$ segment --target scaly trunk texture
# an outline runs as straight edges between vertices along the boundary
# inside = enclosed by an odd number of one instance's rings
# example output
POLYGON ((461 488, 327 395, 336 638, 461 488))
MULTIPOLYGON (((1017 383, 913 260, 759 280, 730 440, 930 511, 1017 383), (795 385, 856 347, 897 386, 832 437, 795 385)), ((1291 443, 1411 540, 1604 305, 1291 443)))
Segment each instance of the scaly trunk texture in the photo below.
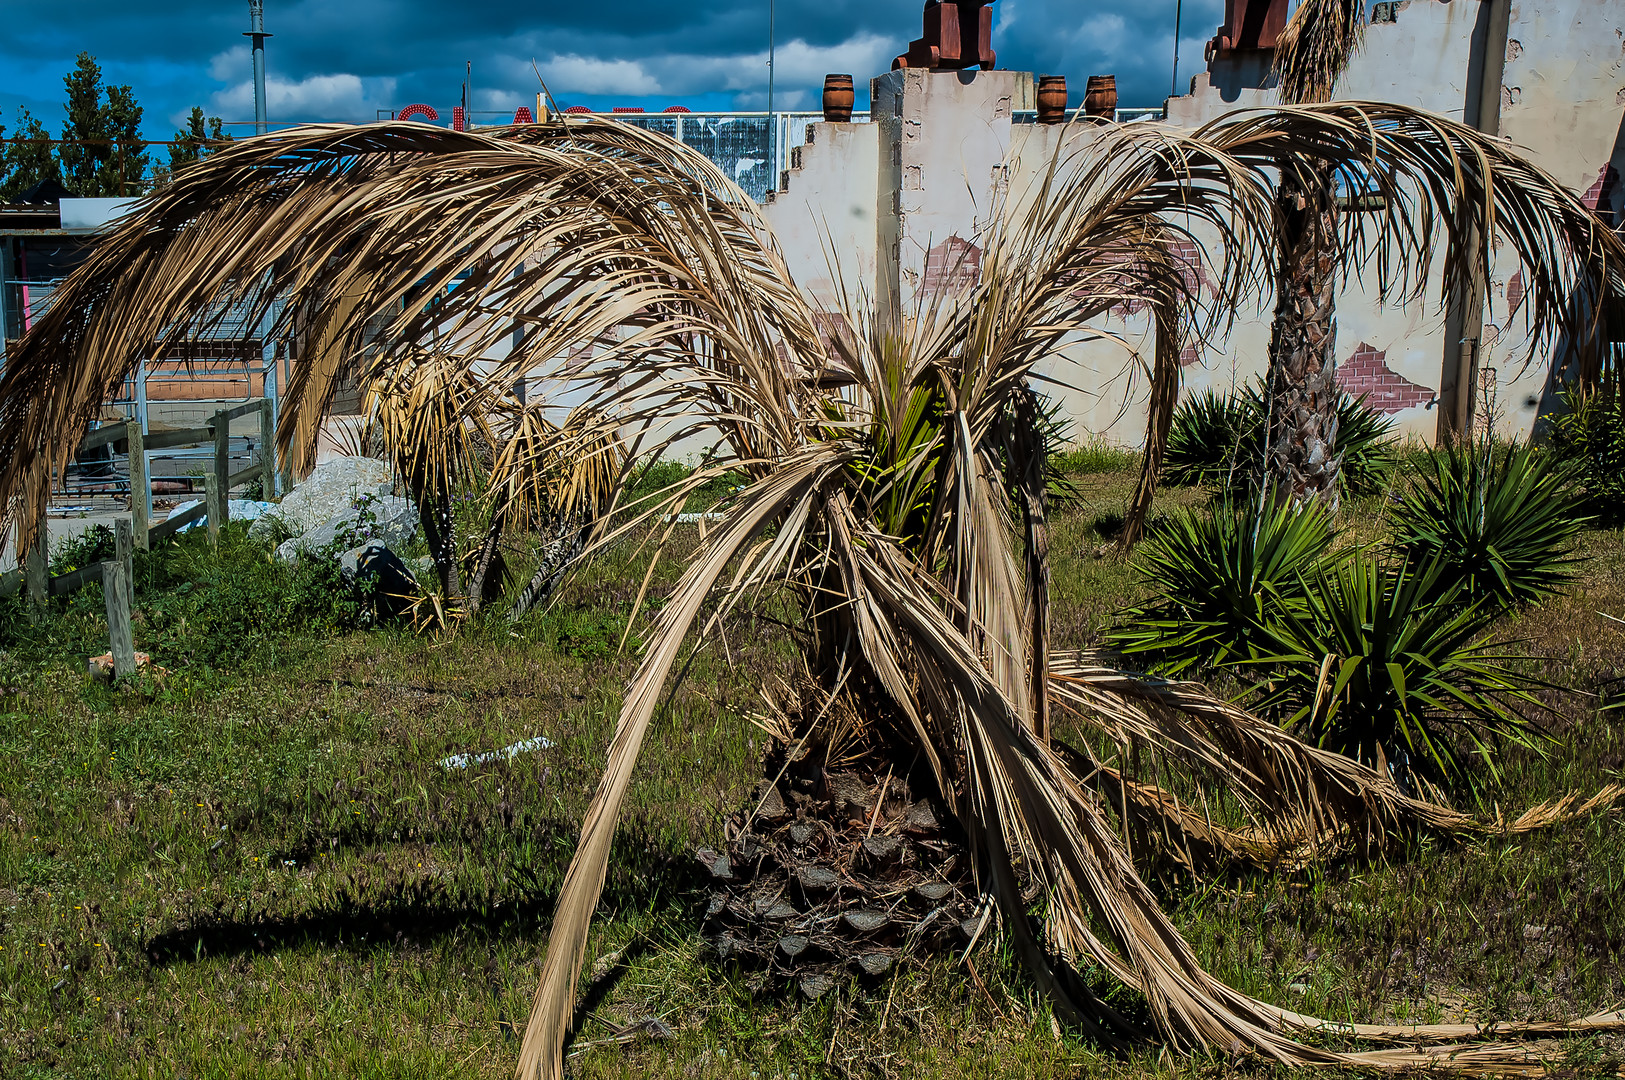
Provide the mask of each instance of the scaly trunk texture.
POLYGON ((1338 217, 1331 168, 1283 163, 1278 199, 1283 223, 1277 279, 1278 302, 1272 327, 1269 374, 1270 415, 1265 470, 1266 489, 1298 502, 1317 498, 1335 509, 1338 497, 1337 408, 1339 391, 1335 381, 1335 291, 1338 263, 1338 217))
POLYGON ((715 882, 701 934, 719 960, 737 962, 748 971, 747 984, 752 990, 775 991, 788 984, 815 999, 853 977, 870 982, 890 974, 893 966, 925 955, 964 950, 979 928, 976 879, 963 833, 935 792, 929 769, 916 754, 885 739, 859 739, 861 750, 810 744, 806 732, 792 744, 775 739, 764 759, 765 776, 744 807, 727 821, 723 849, 701 849, 696 856, 715 882))

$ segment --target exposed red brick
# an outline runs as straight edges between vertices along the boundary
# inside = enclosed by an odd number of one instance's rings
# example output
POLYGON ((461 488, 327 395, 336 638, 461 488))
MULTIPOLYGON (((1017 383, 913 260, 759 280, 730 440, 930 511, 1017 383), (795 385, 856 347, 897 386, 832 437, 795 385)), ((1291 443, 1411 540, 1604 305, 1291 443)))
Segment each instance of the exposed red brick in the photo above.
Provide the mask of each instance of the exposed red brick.
POLYGON ((929 250, 927 254, 924 276, 924 288, 929 294, 944 291, 959 292, 974 286, 980 274, 981 249, 976 245, 954 234, 929 250))
POLYGON ((1336 380, 1340 388, 1354 396, 1365 395, 1369 406, 1386 415, 1391 415, 1407 408, 1424 405, 1434 397, 1434 390, 1408 380, 1386 365, 1385 350, 1377 350, 1362 341, 1347 360, 1338 366, 1336 380))
POLYGON ((1525 297, 1525 285, 1521 268, 1508 280, 1506 291, 1506 299, 1508 307, 1507 321, 1509 322, 1517 313, 1525 297))

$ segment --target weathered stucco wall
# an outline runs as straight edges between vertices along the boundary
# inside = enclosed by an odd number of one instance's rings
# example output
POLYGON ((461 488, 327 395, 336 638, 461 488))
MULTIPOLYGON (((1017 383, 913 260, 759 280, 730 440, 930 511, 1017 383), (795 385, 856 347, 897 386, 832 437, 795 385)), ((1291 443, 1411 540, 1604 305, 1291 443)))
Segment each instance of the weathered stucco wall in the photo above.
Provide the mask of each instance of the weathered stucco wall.
MULTIPOLYGON (((975 279, 992 209, 1004 195, 1015 201, 1064 143, 1085 144, 1089 128, 1012 124, 1011 111, 1032 107, 1033 82, 1027 73, 902 71, 873 80, 873 125, 828 125, 842 142, 808 147, 769 212, 800 282, 823 304, 834 300, 824 252, 832 241, 870 294, 907 315, 934 297, 949 299, 975 279), (860 145, 862 127, 874 128, 872 173, 860 145), (855 213, 874 190, 872 234, 855 213)), ((1615 0, 1513 0, 1500 113, 1501 134, 1592 205, 1618 215, 1625 205, 1625 54, 1625 5, 1615 0)), ((1374 19, 1338 88, 1342 98, 1401 102, 1461 121, 1479 92, 1472 78, 1486 47, 1489 6, 1482 0, 1401 0, 1372 7, 1374 19)), ((1431 439, 1438 415, 1429 408, 1441 384, 1447 347, 1440 273, 1436 266, 1420 301, 1378 298, 1373 277, 1352 280, 1340 295, 1337 326, 1339 380, 1351 391, 1368 394, 1407 434, 1431 439)), ((1144 433, 1143 386, 1134 350, 1150 351, 1144 314, 1102 320, 1103 336, 1076 342, 1044 373, 1067 385, 1045 389, 1064 397, 1080 438, 1096 434, 1136 444, 1144 433)), ((1554 401, 1551 350, 1527 363, 1526 283, 1515 258, 1496 252, 1488 285, 1481 364, 1494 371, 1500 428, 1508 434, 1528 432, 1554 401)), ((1169 99, 1167 123, 1189 129, 1241 108, 1276 105, 1265 56, 1218 60, 1192 81, 1191 94, 1169 99)), ((1234 386, 1264 372, 1272 298, 1239 318, 1228 338, 1185 351, 1185 392, 1234 386)))
POLYGON ((806 144, 793 150, 791 164, 781 188, 763 209, 774 230, 794 279, 819 303, 833 308, 844 294, 853 301, 872 295, 876 280, 879 127, 870 123, 818 123, 807 125, 806 144))

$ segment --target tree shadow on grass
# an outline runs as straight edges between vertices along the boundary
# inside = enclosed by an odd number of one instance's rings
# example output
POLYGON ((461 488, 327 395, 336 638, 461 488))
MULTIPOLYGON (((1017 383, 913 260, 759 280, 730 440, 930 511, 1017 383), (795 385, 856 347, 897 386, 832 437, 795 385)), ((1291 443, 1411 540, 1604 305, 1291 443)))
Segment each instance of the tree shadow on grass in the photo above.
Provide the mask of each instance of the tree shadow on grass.
MULTIPOLYGON (((237 913, 199 912, 150 937, 141 948, 155 968, 249 954, 264 954, 308 946, 359 951, 403 945, 424 945, 451 935, 470 934, 494 940, 525 939, 540 944, 549 928, 569 853, 560 859, 508 869, 503 887, 485 896, 457 896, 445 882, 427 878, 414 878, 367 888, 362 896, 353 881, 315 908, 289 914, 270 910, 237 913)), ((658 846, 642 836, 617 837, 600 908, 667 912, 672 931, 696 930, 704 913, 704 875, 689 852, 658 846)), ((616 970, 623 971, 633 948, 627 947, 616 970)))

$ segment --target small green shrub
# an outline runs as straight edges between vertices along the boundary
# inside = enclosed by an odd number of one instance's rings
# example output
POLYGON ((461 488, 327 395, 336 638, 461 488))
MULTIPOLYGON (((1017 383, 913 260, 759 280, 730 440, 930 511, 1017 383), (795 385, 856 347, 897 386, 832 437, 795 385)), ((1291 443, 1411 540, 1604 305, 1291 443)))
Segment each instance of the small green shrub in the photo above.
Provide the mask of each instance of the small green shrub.
MULTIPOLYGON (((1208 389, 1183 401, 1174 413, 1164 460, 1164 478, 1169 484, 1243 490, 1255 488, 1261 468, 1267 413, 1262 384, 1255 382, 1236 392, 1222 396, 1208 389)), ((1339 395, 1337 449, 1342 458, 1339 476, 1342 492, 1355 498, 1381 490, 1394 464, 1394 444, 1390 420, 1364 404, 1364 398, 1339 395)))
POLYGON ((1246 661, 1263 679, 1255 706, 1325 747, 1375 765, 1384 757, 1393 765, 1409 761, 1440 779, 1475 782, 1458 753, 1458 742, 1465 742, 1492 778, 1496 775, 1493 752, 1498 739, 1533 746, 1539 731, 1525 713, 1540 707, 1529 691, 1532 684, 1517 675, 1487 635, 1500 609, 1493 604, 1459 603, 1464 583, 1444 584, 1450 572, 1439 563, 1419 564, 1403 558, 1384 560, 1357 553, 1335 565, 1323 564, 1307 581, 1304 605, 1283 610, 1282 617, 1259 631, 1259 652, 1246 661))
POLYGON ((1625 396, 1614 383, 1595 390, 1571 387, 1559 392, 1565 411, 1551 417, 1550 448, 1558 459, 1572 466, 1585 501, 1585 509, 1601 523, 1611 526, 1625 524, 1625 396))
POLYGON ((1585 519, 1572 484, 1573 470, 1543 452, 1524 445, 1448 451, 1432 455, 1417 484, 1393 512, 1396 545, 1416 565, 1441 564, 1436 584, 1441 593, 1460 586, 1462 598, 1504 608, 1534 601, 1562 590, 1575 579, 1572 568, 1580 560, 1569 553, 1585 519))
MULTIPOLYGON (((371 623, 371 599, 343 582, 335 559, 305 557, 294 567, 273 559, 262 543, 248 538, 246 523, 232 522, 221 530, 218 551, 210 547, 205 529, 195 529, 157 544, 151 552, 134 552, 136 615, 134 627, 137 648, 151 653, 157 663, 172 669, 192 667, 239 669, 274 663, 289 651, 320 636, 365 627, 371 623)), ((45 663, 71 658, 77 663, 108 648, 104 598, 99 584, 92 583, 66 596, 53 599, 42 618, 33 618, 22 595, 0 599, 0 647, 24 662, 45 663)))
POLYGON ((95 563, 112 559, 116 553, 116 543, 113 529, 106 524, 96 523, 77 535, 66 537, 55 546, 50 555, 49 571, 55 577, 95 563))
POLYGON ((1261 632, 1278 625, 1284 614, 1304 609, 1304 575, 1310 573, 1331 547, 1333 536, 1327 511, 1316 503, 1298 507, 1283 504, 1258 511, 1220 507, 1207 512, 1178 514, 1153 522, 1136 558, 1135 567, 1157 593, 1152 602, 1121 612, 1116 628, 1108 632, 1107 641, 1127 654, 1143 654, 1155 669, 1171 676, 1249 658, 1257 650, 1261 632))

